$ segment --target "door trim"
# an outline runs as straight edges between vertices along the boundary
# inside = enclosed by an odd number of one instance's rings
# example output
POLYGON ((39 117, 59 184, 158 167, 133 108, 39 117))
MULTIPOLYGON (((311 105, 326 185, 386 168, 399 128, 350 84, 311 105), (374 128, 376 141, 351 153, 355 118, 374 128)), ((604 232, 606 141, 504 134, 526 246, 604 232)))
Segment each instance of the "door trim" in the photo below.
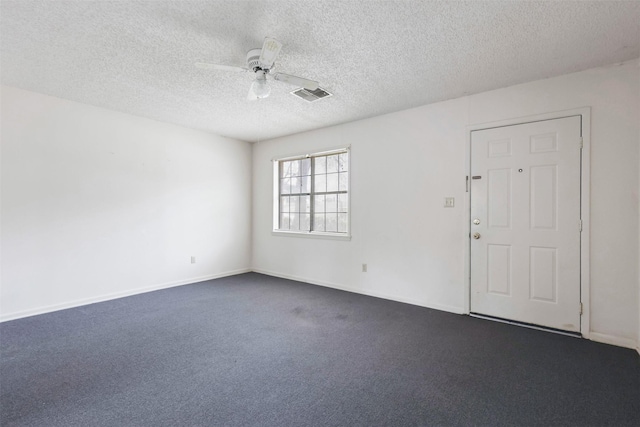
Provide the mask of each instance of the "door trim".
MULTIPOLYGON (((471 177, 471 135, 473 131, 524 124, 534 122, 577 116, 581 116, 581 134, 583 141, 583 146, 581 158, 581 174, 580 205, 582 224, 582 228, 580 248, 580 302, 582 306, 582 315, 580 319, 580 327, 581 335, 585 338, 590 338, 590 170, 591 110, 590 106, 573 109, 484 123, 466 126, 466 150, 465 169, 467 173, 466 182, 471 177)), ((471 198, 470 186, 466 186, 465 205, 466 231, 465 236, 465 261, 464 314, 470 314, 471 279, 471 243, 470 239, 471 227, 471 198)))

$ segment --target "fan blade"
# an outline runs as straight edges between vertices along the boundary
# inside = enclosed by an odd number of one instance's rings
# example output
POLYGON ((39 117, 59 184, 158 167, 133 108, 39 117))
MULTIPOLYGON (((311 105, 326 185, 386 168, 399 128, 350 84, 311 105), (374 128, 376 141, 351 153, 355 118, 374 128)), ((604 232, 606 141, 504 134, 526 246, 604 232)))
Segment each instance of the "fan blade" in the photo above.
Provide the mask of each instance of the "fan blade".
POLYGON ((318 82, 303 78, 295 76, 282 73, 275 73, 272 75, 275 80, 284 82, 289 84, 303 87, 309 90, 316 90, 319 86, 318 82))
POLYGON ((264 42, 259 60, 260 65, 264 69, 270 69, 273 65, 282 47, 281 43, 275 39, 266 37, 264 42))
POLYGON ((249 71, 247 68, 232 66, 205 63, 197 62, 199 63, 195 63, 196 68, 207 69, 219 70, 228 71, 245 72, 249 71))

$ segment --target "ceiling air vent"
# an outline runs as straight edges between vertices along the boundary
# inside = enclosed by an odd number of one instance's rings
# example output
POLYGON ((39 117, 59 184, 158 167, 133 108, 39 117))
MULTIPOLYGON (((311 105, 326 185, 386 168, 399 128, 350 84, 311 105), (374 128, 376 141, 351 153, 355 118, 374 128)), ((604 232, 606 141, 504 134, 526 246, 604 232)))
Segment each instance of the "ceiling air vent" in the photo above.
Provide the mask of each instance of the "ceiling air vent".
POLYGON ((290 93, 298 97, 299 97, 308 102, 313 102, 326 97, 332 96, 332 94, 323 89, 319 87, 315 90, 311 90, 300 88, 290 93))

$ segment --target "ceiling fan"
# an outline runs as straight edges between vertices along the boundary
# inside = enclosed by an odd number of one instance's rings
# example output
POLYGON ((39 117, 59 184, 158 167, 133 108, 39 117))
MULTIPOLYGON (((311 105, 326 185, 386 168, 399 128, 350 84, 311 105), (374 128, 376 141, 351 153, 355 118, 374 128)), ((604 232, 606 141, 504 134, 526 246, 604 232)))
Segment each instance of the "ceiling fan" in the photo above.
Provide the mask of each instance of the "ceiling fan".
POLYGON ((244 72, 253 72, 256 77, 250 88, 248 96, 249 101, 267 97, 270 93, 270 88, 267 81, 267 76, 277 81, 281 81, 292 85, 299 86, 311 91, 318 89, 319 83, 315 81, 304 78, 277 72, 273 72, 275 65, 275 61, 282 47, 281 43, 275 39, 266 37, 262 48, 257 48, 249 50, 247 54, 247 66, 243 67, 203 63, 199 62, 195 64, 197 68, 229 71, 244 72))

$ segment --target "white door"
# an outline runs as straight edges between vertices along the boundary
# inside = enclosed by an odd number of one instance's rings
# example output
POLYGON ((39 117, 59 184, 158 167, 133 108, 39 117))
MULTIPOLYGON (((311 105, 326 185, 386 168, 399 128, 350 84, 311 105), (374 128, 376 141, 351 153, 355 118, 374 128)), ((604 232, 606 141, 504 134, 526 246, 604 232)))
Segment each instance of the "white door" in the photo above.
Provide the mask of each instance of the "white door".
POLYGON ((473 131, 471 137, 471 312, 574 332, 580 332, 580 256, 581 116, 565 118, 473 131))

